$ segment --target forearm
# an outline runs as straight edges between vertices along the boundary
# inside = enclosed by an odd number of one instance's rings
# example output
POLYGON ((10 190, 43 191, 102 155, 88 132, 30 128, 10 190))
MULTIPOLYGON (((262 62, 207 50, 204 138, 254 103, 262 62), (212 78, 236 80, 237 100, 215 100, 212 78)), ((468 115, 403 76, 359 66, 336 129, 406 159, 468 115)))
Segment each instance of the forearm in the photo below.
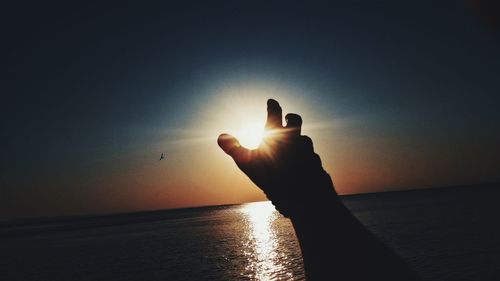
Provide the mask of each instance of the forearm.
POLYGON ((225 152, 231 155, 240 169, 258 186, 263 190, 281 214, 290 218, 295 229, 302 251, 308 280, 366 280, 371 277, 380 280, 415 280, 411 273, 397 255, 384 245, 357 220, 341 202, 334 190, 331 178, 322 167, 321 159, 314 151, 312 140, 308 137, 301 135, 302 118, 296 114, 287 114, 285 117, 287 124, 284 128, 282 122, 282 110, 277 100, 269 99, 267 103, 268 118, 265 126, 267 133, 258 149, 249 150, 241 146, 237 139, 227 134, 221 134, 218 139, 218 143, 225 152))
POLYGON ((401 259, 361 224, 342 203, 332 190, 332 195, 323 197, 313 204, 303 203, 301 210, 294 213, 291 220, 296 232, 302 251, 306 273, 308 280, 328 279, 335 280, 369 280, 368 278, 378 280, 416 280, 414 274, 401 259))

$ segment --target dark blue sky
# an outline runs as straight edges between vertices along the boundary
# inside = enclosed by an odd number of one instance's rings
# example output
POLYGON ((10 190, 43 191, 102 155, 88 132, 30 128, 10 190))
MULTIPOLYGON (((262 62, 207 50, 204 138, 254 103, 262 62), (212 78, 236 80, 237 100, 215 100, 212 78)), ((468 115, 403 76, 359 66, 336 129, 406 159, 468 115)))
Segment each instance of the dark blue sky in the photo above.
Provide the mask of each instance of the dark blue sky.
POLYGON ((315 124, 347 120, 333 129, 327 126, 310 133, 316 138, 326 166, 332 174, 341 194, 413 187, 500 181, 499 123, 500 119, 500 44, 498 27, 487 22, 483 15, 461 1, 421 1, 411 4, 394 1, 363 1, 357 2, 333 1, 328 4, 299 3, 206 3, 177 6, 167 3, 61 3, 51 2, 5 6, 2 18, 2 111, 0 217, 125 211, 247 201, 262 197, 236 193, 224 199, 221 192, 195 188, 205 172, 203 164, 184 164, 197 161, 192 153, 199 148, 184 145, 185 134, 201 130, 195 119, 214 130, 219 125, 211 120, 221 98, 217 93, 232 89, 244 100, 252 99, 264 105, 266 97, 281 97, 315 124), (148 169, 148 160, 168 149, 177 168, 148 169), (175 195, 180 185, 193 188, 186 195, 175 195), (258 97, 252 97, 252 86, 263 90, 258 97), (397 170, 402 158, 413 163, 397 170), (365 158, 361 164, 350 158, 365 158), (175 177, 175 183, 161 182, 175 177), (167 176, 154 176, 163 171, 167 176))

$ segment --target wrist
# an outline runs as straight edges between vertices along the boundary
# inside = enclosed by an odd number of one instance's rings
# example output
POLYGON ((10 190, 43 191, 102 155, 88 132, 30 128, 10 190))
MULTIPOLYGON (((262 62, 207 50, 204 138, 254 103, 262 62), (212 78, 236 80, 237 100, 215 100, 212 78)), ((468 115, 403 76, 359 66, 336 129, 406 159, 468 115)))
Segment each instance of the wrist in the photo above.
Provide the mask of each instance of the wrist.
POLYGON ((325 221, 331 222, 339 220, 342 217, 346 215, 346 209, 342 202, 334 190, 330 191, 332 192, 322 194, 322 197, 310 198, 303 198, 299 207, 292 210, 289 217, 293 222, 312 224, 316 222, 321 224, 325 224, 325 221))

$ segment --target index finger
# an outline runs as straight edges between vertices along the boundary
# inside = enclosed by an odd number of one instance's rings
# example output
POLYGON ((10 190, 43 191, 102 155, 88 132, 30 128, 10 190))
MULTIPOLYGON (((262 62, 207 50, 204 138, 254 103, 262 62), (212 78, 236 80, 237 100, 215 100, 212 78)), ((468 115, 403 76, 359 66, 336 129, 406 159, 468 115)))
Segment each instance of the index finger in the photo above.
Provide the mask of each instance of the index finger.
POLYGON ((265 127, 268 130, 272 130, 281 129, 283 128, 282 123, 282 110, 279 104, 276 100, 270 98, 267 102, 267 113, 268 111, 267 119, 265 127))

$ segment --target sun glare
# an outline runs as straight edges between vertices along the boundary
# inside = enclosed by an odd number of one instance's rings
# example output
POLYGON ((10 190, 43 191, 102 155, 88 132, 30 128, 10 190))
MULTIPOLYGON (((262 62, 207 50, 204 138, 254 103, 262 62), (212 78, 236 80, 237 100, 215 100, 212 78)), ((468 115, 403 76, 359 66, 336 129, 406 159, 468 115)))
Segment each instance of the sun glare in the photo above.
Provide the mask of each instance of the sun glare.
POLYGON ((234 132, 234 136, 240 141, 241 145, 247 148, 253 149, 257 148, 260 144, 264 135, 264 131, 263 124, 253 123, 247 123, 239 130, 234 132))
MULTIPOLYGON (((298 105, 302 99, 300 95, 296 94, 294 88, 289 88, 280 84, 271 84, 252 82, 245 83, 236 81, 237 82, 224 84, 214 87, 211 99, 199 103, 201 107, 196 110, 200 113, 194 116, 188 130, 176 133, 183 136, 177 141, 186 144, 195 144, 204 142, 215 149, 214 140, 222 133, 226 133, 234 136, 240 141, 241 145, 247 148, 252 149, 258 148, 266 134, 264 128, 267 117, 267 99, 272 98, 278 100, 284 109, 284 113, 293 112, 300 112, 305 117, 306 111, 303 107, 298 105)), ((311 127, 311 122, 309 121, 307 126, 311 127)))

